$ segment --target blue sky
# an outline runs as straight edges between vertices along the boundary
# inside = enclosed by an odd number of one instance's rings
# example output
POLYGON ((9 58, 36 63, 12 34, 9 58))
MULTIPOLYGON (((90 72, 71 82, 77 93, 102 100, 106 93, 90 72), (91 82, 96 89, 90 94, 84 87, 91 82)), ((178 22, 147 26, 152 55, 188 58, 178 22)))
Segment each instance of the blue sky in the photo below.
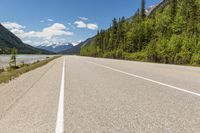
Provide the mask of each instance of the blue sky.
MULTIPOLYGON (((0 0, 0 22, 24 41, 32 45, 38 45, 44 43, 48 44, 49 43, 67 42, 71 42, 75 43, 81 40, 84 40, 91 36, 95 35, 98 29, 104 29, 108 28, 111 24, 113 17, 118 18, 123 16, 128 17, 132 16, 135 12, 140 6, 140 0, 0 0)), ((156 4, 161 0, 147 0, 146 6, 150 6, 156 4)))

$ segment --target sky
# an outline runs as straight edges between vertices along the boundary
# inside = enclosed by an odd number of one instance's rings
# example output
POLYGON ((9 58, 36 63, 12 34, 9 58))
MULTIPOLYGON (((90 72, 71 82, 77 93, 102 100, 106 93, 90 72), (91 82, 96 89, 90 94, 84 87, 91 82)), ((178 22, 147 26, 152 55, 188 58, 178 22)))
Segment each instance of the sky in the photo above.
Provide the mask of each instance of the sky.
MULTIPOLYGON (((119 18, 123 16, 128 18, 134 14, 140 6, 140 0, 0 0, 0 23, 2 24, 26 43, 34 46, 44 44, 46 45, 54 43, 58 44, 69 42, 73 43, 75 45, 79 42, 84 40, 95 35, 97 31, 103 29, 107 29, 111 24, 113 18, 119 18)), ((161 0, 146 0, 146 7, 157 4, 161 0)))

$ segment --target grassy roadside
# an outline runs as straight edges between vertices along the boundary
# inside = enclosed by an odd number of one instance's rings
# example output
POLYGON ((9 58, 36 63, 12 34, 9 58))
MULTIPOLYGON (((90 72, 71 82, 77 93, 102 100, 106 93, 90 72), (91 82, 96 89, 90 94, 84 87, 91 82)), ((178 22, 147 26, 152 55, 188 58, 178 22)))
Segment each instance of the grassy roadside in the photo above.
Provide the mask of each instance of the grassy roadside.
POLYGON ((0 84, 2 83, 6 83, 15 78, 19 76, 24 73, 28 72, 44 65, 45 65, 51 61, 60 57, 62 56, 55 56, 50 58, 49 58, 45 60, 41 61, 28 65, 25 66, 18 69, 14 70, 7 72, 9 71, 4 72, 0 72, 0 84))

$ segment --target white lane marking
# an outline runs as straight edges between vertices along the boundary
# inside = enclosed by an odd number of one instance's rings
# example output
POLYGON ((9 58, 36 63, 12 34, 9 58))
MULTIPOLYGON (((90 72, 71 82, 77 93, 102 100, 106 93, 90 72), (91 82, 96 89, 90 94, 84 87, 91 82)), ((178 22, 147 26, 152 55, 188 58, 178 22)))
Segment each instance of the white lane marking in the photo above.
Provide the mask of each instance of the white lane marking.
POLYGON ((148 81, 158 84, 164 86, 175 89, 176 90, 191 94, 196 96, 200 96, 200 94, 195 92, 190 91, 177 87, 164 83, 157 81, 147 78, 133 74, 120 70, 113 68, 100 64, 90 61, 86 60, 88 62, 101 67, 109 69, 114 71, 128 75, 134 77, 148 81))
POLYGON ((65 58, 64 56, 63 67, 62 72, 62 76, 60 90, 59 102, 57 115, 57 119, 55 133, 64 133, 64 88, 65 82, 64 84, 65 78, 65 58))

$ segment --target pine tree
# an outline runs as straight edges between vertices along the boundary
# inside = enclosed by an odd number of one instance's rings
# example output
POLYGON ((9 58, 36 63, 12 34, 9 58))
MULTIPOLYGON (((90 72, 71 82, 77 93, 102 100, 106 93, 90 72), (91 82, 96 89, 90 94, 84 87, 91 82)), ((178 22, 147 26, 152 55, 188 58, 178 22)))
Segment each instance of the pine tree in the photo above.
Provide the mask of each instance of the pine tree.
POLYGON ((170 9, 171 7, 170 13, 172 21, 174 21, 177 11, 177 0, 170 0, 170 9))
POLYGON ((111 35, 110 42, 112 46, 111 47, 112 50, 114 50, 118 47, 116 46, 117 44, 117 33, 118 25, 116 17, 115 19, 114 17, 112 26, 111 35))
POLYGON ((144 19, 146 15, 145 12, 145 0, 141 0, 141 4, 140 15, 142 19, 144 19))

